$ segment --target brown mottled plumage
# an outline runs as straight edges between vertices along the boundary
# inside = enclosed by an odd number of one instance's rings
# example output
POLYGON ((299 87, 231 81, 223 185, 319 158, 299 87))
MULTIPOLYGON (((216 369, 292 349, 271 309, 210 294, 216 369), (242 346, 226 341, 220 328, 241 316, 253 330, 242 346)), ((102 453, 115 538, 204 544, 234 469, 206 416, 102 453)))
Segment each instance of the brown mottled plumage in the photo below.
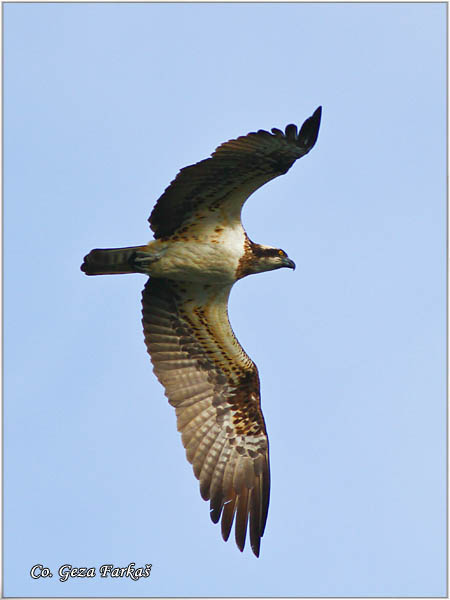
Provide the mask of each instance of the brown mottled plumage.
POLYGON ((230 326, 227 307, 231 288, 238 279, 253 273, 295 266, 284 251, 252 242, 243 229, 240 217, 243 204, 249 195, 265 183, 287 171, 297 159, 306 154, 316 144, 322 109, 318 108, 298 132, 296 125, 288 125, 284 132, 274 128, 271 133, 261 130, 222 144, 210 158, 183 169, 158 200, 149 219, 155 239, 144 246, 92 250, 85 258, 81 269, 88 275, 138 272, 150 276, 142 295, 144 337, 156 375, 164 387, 170 403, 176 409, 177 423, 188 458, 200 483, 201 496, 210 502, 211 519, 216 523, 221 519, 222 535, 227 541, 234 519, 236 544, 243 551, 248 527, 253 551, 257 557, 267 518, 270 485, 268 440, 260 403, 260 388, 257 368, 239 344, 230 326))

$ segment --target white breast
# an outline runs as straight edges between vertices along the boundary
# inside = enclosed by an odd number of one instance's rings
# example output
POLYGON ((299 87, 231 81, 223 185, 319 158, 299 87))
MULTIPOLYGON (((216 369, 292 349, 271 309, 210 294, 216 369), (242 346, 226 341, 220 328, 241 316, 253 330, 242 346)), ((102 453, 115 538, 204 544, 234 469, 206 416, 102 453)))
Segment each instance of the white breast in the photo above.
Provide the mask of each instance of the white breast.
POLYGON ((160 260, 150 267, 150 275, 178 280, 214 283, 231 283, 235 281, 238 264, 244 252, 245 231, 240 223, 234 226, 222 228, 218 226, 213 230, 209 229, 201 235, 190 231, 184 236, 174 236, 173 240, 164 242, 165 248, 160 260))

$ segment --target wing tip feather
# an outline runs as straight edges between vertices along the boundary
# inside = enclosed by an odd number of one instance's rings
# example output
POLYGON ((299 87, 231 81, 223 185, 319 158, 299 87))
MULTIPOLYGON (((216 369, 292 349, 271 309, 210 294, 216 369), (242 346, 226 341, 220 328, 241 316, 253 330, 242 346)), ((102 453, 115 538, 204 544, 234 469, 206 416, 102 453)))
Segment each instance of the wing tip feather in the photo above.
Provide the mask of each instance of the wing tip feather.
POLYGON ((308 152, 313 148, 317 140, 320 127, 322 111, 322 106, 319 106, 314 112, 312 116, 305 120, 298 134, 297 140, 297 145, 301 146, 307 149, 308 152))

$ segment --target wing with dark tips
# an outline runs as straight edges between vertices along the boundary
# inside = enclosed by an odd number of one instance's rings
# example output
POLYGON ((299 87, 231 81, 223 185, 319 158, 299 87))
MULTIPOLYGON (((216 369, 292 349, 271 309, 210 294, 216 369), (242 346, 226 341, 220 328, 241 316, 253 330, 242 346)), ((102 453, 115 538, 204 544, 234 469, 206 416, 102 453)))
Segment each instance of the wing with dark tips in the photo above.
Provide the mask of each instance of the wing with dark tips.
POLYGON ((223 219, 224 207, 229 220, 239 219, 242 206, 248 197, 257 189, 272 179, 287 172, 295 161, 309 152, 317 140, 321 117, 321 106, 305 121, 298 133, 296 125, 287 125, 284 133, 278 129, 272 129, 272 133, 262 130, 229 141, 218 147, 211 157, 193 165, 183 168, 158 200, 149 219, 150 225, 156 239, 170 236, 181 230, 185 232, 198 226, 206 227, 201 221, 212 213, 216 213, 214 221, 217 226, 223 219))
POLYGON ((221 524, 223 539, 228 540, 234 519, 236 543, 243 551, 248 527, 253 551, 257 557, 267 517, 270 485, 268 443, 264 420, 260 405, 259 379, 256 367, 244 351, 235 337, 228 320, 227 307, 231 287, 176 282, 162 279, 149 279, 143 291, 143 321, 145 341, 154 366, 154 371, 164 388, 170 404, 176 408, 177 422, 188 459, 200 484, 202 498, 210 501, 210 517, 216 523, 222 518, 221 524))

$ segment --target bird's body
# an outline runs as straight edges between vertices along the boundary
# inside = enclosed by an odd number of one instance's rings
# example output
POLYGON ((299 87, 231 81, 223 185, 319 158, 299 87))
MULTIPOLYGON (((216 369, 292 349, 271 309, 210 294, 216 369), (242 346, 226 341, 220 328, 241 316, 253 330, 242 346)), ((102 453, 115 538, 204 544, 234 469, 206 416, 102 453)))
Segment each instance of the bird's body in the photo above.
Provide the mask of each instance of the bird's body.
POLYGON ((295 265, 283 250, 250 241, 241 223, 242 206, 250 194, 266 182, 287 171, 295 160, 308 152, 317 139, 321 113, 320 107, 303 125, 298 135, 296 126, 287 125, 285 133, 273 128, 272 133, 261 131, 222 144, 210 158, 183 169, 159 199, 149 219, 156 239, 145 245, 127 248, 91 250, 81 268, 87 275, 129 273, 142 273, 149 276, 142 298, 144 336, 158 379, 163 385, 170 403, 176 408, 177 423, 188 458, 200 483, 201 496, 210 501, 212 521, 216 522, 222 517, 222 536, 228 539, 234 518, 237 545, 242 551, 249 526, 252 550, 257 556, 267 517, 270 481, 267 434, 260 404, 260 386, 257 368, 240 345, 231 328, 228 317, 228 298, 234 283, 247 275, 295 265))
POLYGON ((167 241, 161 240, 152 241, 148 246, 148 253, 161 252, 161 258, 152 265, 149 265, 150 276, 163 277, 171 279, 211 283, 230 284, 236 282, 236 274, 241 257, 244 252, 245 232, 241 223, 234 223, 233 226, 228 226, 219 231, 208 231, 194 237, 185 236, 179 239, 167 241))

